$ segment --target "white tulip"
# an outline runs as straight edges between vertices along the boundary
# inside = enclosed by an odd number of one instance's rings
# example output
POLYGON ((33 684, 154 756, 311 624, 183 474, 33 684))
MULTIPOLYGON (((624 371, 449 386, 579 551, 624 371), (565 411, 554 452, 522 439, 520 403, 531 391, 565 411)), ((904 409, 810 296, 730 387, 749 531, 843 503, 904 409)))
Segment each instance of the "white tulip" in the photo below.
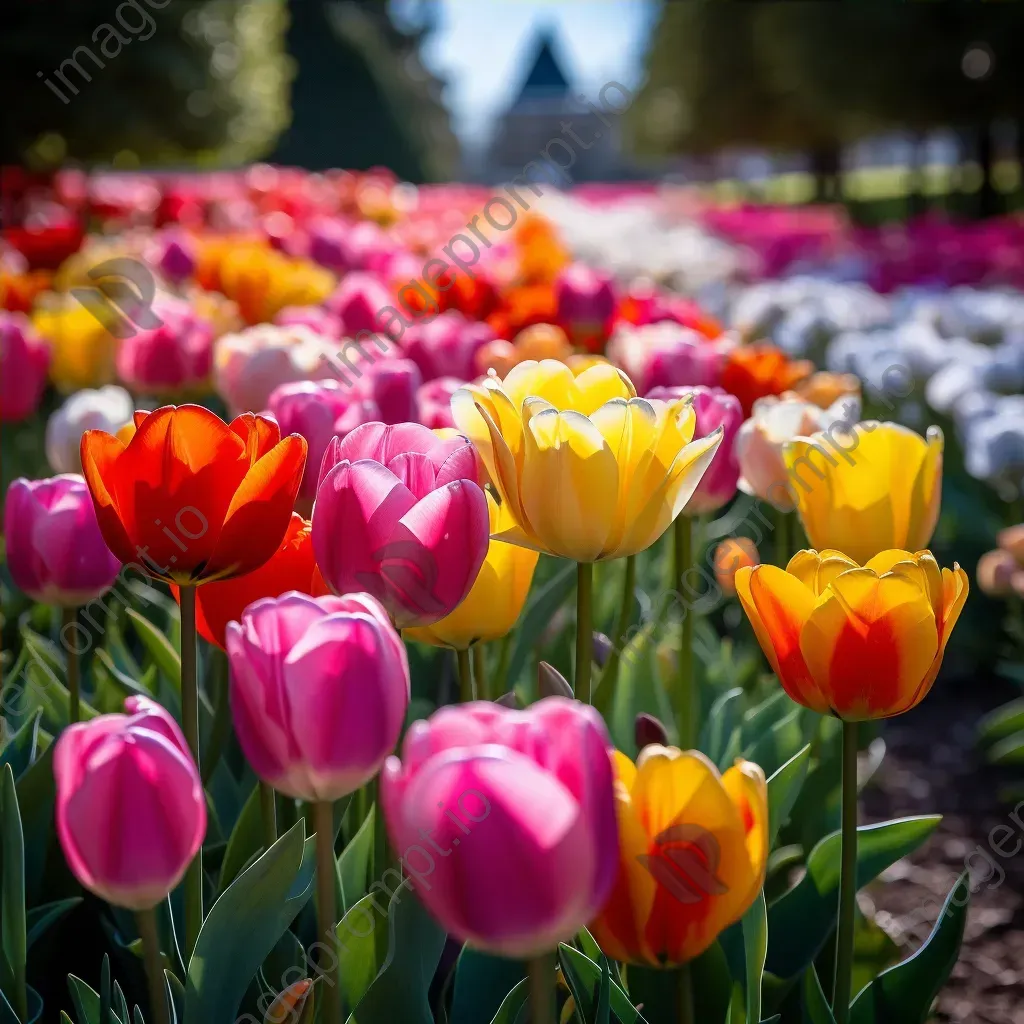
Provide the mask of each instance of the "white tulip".
POLYGON ((132 398, 127 391, 117 385, 108 385, 97 389, 84 389, 74 393, 51 415, 46 428, 45 445, 48 462, 56 473, 81 473, 80 442, 84 431, 97 428, 113 434, 132 421, 134 409, 132 398))

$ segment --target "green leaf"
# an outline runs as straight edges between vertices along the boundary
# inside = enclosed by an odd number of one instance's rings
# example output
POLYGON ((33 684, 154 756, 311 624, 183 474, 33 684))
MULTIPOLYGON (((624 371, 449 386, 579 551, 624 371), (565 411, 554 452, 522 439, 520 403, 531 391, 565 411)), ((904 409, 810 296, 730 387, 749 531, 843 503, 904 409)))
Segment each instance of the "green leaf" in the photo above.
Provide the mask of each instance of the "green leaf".
POLYGON ((361 899, 347 912, 338 926, 340 986, 347 1005, 351 1007, 356 1007, 377 975, 378 969, 375 932, 380 925, 376 910, 375 895, 371 893, 361 899))
POLYGON ((209 667, 206 683, 206 691, 215 695, 215 701, 212 720, 203 746, 201 759, 202 767, 201 773, 204 786, 212 778, 231 735, 232 727, 232 719, 229 695, 228 665, 226 653, 214 647, 210 652, 209 667))
POLYGON ((258 853, 263 846, 262 813, 259 784, 257 783, 247 799, 230 835, 221 866, 220 881, 220 891, 222 894, 241 872, 254 855, 258 853))
POLYGON ((17 782, 16 787, 24 837, 25 863, 25 887, 27 904, 34 905, 40 892, 50 844, 54 841, 53 820, 55 797, 55 783, 52 767, 54 748, 52 743, 33 763, 17 782))
POLYGON ((805 970, 803 989, 803 1024, 835 1024, 835 1019, 823 991, 813 963, 805 970))
POLYGON ((947 897, 938 920, 926 942, 914 955, 880 974, 860 993, 851 1009, 850 1024, 924 1024, 929 1018, 934 1000, 956 963, 963 937, 970 894, 968 872, 963 872, 947 897))
POLYGON ((989 752, 989 760, 995 764, 1011 765, 1024 764, 1024 729, 1006 737, 993 744, 989 752))
POLYGON ((138 682, 116 665, 106 650, 99 648, 96 652, 96 657, 108 674, 111 680, 118 685, 123 692, 121 696, 122 703, 124 697, 134 695, 153 699, 155 694, 157 667, 153 664, 142 674, 138 682))
POLYGON ((30 950, 34 943, 55 923, 72 910, 82 903, 82 897, 74 897, 45 904, 28 911, 26 916, 27 936, 27 946, 30 950))
POLYGON ((742 924, 746 969, 746 1012, 748 1021, 761 1021, 761 985, 768 945, 767 912, 763 889, 742 918, 742 924))
POLYGON ((429 989, 446 941, 446 932, 429 916, 416 895, 400 887, 391 899, 388 910, 389 936, 389 952, 380 972, 357 1006, 354 1016, 357 1024, 375 1024, 379 1022, 400 1021, 404 1024, 435 1024, 428 997, 429 989))
POLYGON ((2 794, 2 822, 3 856, 0 916, 3 954, 12 973, 13 991, 6 992, 10 1001, 21 1017, 27 1017, 27 987, 26 980, 27 946, 24 839, 15 781, 10 763, 3 765, 2 794))
POLYGON ((304 841, 304 824, 299 822, 253 864, 239 875, 213 905, 202 927, 189 965, 183 1017, 188 1021, 206 1024, 233 1024, 240 1003, 251 980, 279 939, 308 900, 312 890, 314 863, 313 839, 304 841))
MULTIPOLYGON (((806 874, 797 885, 774 903, 768 910, 769 934, 773 936, 766 963, 767 970, 781 979, 793 979, 800 975, 819 953, 835 924, 840 867, 841 833, 835 832, 820 841, 808 857, 806 874)), ((901 819, 858 828, 858 888, 866 885, 894 863, 915 850, 931 835, 941 820, 939 815, 901 819)))
POLYGON ((141 1010, 138 1005, 136 1005, 133 1012, 134 1024, 146 1024, 141 1010))
POLYGON ((769 849, 773 848, 780 830, 787 820, 799 795, 803 783, 807 776, 810 758, 810 746, 809 743, 785 763, 767 780, 770 830, 769 835, 769 849))
POLYGON ((506 678, 510 686, 514 684, 533 652, 538 638, 549 625, 557 609, 563 604, 575 585, 576 579, 576 567, 574 563, 568 562, 560 566, 553 577, 535 592, 520 620, 520 624, 515 634, 514 644, 506 678))
MULTIPOLYGON (((567 979, 572 978, 576 984, 571 985, 580 1011, 588 1021, 593 1019, 597 1010, 595 995, 601 984, 602 970, 600 966, 575 948, 562 942, 558 950, 559 960, 567 979)), ((628 995, 616 983, 610 983, 610 1007, 622 1024, 646 1023, 644 1016, 636 1008, 628 995)))
POLYGON ((608 958, 601 957, 601 975, 596 997, 595 1024, 610 1024, 610 1008, 611 978, 608 958))
POLYGON ((801 709, 796 707, 776 722, 751 745, 746 748, 743 757, 761 766, 767 775, 773 774, 795 756, 805 744, 801 709))
POLYGON ((367 891, 374 840, 374 831, 377 812, 376 805, 371 805, 369 812, 352 839, 344 849, 337 862, 342 891, 342 905, 345 912, 359 901, 367 891))
POLYGON ((985 743, 991 743, 1017 732, 1024 731, 1024 696, 1001 706, 984 717, 978 725, 979 738, 985 743))
POLYGON ((10 763, 15 779, 19 778, 36 758, 38 747, 40 720, 42 713, 41 709, 37 709, 9 740, 0 753, 0 766, 10 763))
POLYGON ((456 967, 452 1008, 449 1017, 449 1024, 475 1024, 480 1021, 490 1021, 499 1009, 504 998, 525 976, 525 965, 520 961, 493 956, 467 947, 462 950, 456 967))
POLYGON ((522 1010, 526 1007, 529 994, 528 982, 525 978, 515 986, 503 1000, 497 1012, 491 1021, 491 1024, 517 1024, 522 1010))
POLYGON ((113 992, 115 1003, 115 1013, 120 1021, 127 1023, 130 1018, 127 1002, 119 983, 115 980, 113 987, 113 992))
POLYGON ((109 955, 104 954, 101 971, 100 1009, 99 1024, 111 1024, 111 1014, 112 1010, 110 966, 109 955))
POLYGON ((101 996, 81 979, 73 975, 68 975, 67 980, 69 990, 76 1013, 78 1024, 101 1024, 101 996))
POLYGON ((127 612, 139 639, 163 676, 169 681, 180 698, 181 682, 181 663, 179 654, 167 638, 150 620, 130 607, 127 612))
POLYGON ((744 690, 735 686, 719 696, 714 702, 702 730, 699 747, 721 770, 725 770, 731 763, 731 759, 726 761, 734 744, 734 736, 741 725, 744 690))

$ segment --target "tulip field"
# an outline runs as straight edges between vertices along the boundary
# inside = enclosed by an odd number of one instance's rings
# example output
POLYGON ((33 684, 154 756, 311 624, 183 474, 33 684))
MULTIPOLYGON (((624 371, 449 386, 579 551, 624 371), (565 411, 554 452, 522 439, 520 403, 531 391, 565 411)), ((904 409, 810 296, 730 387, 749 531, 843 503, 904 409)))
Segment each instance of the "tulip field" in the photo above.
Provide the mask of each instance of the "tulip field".
POLYGON ((1012 892, 1024 843, 1024 617, 1024 221, 1018 216, 965 225, 928 218, 866 232, 832 208, 724 207, 683 189, 411 186, 382 171, 316 173, 265 166, 209 175, 79 175, 15 182, 21 219, 0 235, 0 308, 3 519, 0 805, 0 1024, 925 1024, 927 1020, 1019 1024, 1024 992, 1024 912, 1012 892), (956 870, 920 889, 940 843, 956 870))

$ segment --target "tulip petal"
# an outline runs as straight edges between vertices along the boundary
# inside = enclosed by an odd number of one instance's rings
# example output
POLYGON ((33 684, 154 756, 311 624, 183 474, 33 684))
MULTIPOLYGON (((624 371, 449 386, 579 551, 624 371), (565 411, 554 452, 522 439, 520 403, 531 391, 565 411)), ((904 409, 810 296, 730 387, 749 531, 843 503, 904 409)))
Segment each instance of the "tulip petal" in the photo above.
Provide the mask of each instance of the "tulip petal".
POLYGON ((936 426, 929 426, 926 437, 927 447, 916 478, 910 500, 909 521, 904 546, 910 550, 918 550, 926 548, 930 542, 938 522, 940 511, 942 490, 941 485, 944 439, 941 429, 936 426))
POLYGON ((277 421, 268 415, 258 415, 251 412, 245 412, 233 420, 229 425, 230 429, 242 440, 246 447, 246 454, 251 467, 256 461, 271 450, 281 439, 281 432, 277 421))
POLYGON ((746 832, 746 845, 753 876, 753 885, 744 898, 745 903, 751 903, 764 882, 769 852, 769 821, 767 784, 764 772, 759 766, 751 762, 738 761, 722 775, 722 784, 739 810, 746 832))
POLYGON ((895 712, 918 690, 938 652, 938 634, 929 595, 916 583, 896 574, 878 577, 869 569, 851 569, 834 579, 808 619, 800 639, 800 648, 809 670, 834 712, 846 720, 884 717, 895 712))
POLYGON ((84 433, 81 442, 81 453, 84 476, 89 486, 103 539, 112 552, 125 564, 134 563, 138 555, 130 537, 133 521, 123 517, 117 498, 117 482, 120 476, 119 461, 125 450, 125 446, 117 437, 100 430, 89 430, 84 433))
POLYGON ((801 580, 814 595, 820 595, 830 582, 840 574, 851 568, 858 568, 858 564, 839 551, 827 549, 820 552, 809 550, 798 551, 791 559, 786 569, 788 573, 801 580))

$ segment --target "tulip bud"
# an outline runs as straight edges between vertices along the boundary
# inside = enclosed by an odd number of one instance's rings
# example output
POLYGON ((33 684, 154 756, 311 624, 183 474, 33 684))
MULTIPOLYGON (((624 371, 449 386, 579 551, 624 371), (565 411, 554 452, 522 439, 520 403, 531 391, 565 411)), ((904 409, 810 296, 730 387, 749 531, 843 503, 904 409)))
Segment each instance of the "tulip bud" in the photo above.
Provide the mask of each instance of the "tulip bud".
POLYGON ((85 888, 112 904, 134 910, 152 909, 178 885, 205 837, 207 819, 205 798, 199 774, 179 727, 163 707, 148 698, 132 696, 125 701, 126 714, 103 715, 87 723, 71 725, 57 740, 53 764, 56 787, 56 827, 58 838, 73 874, 85 888))
POLYGON ((4 366, 0 388, 0 421, 11 422, 25 419, 36 409, 46 385, 51 353, 46 344, 35 332, 23 314, 0 311, 0 365, 4 366))
POLYGON ((603 668, 615 648, 611 640, 606 634, 594 630, 593 635, 593 659, 598 668, 603 668))
POLYGON ((226 643, 231 669, 231 707, 241 748, 258 776, 284 794, 311 802, 336 801, 368 782, 378 771, 399 738, 409 700, 410 679, 405 647, 380 604, 367 594, 314 598, 290 591, 279 598, 258 600, 247 608, 239 621, 227 625, 226 643))
POLYGON ((636 715, 634 727, 634 736, 637 749, 642 750, 647 746, 652 744, 667 745, 668 741, 667 731, 663 723, 658 718, 642 711, 636 715))
POLYGON ((736 590, 734 577, 737 571, 744 566, 754 566, 760 564, 760 556, 753 541, 745 537, 732 537, 721 541, 716 547, 713 561, 716 580, 723 592, 731 596, 735 595, 736 590))
POLYGON ((84 389, 73 394, 52 414, 47 424, 45 439, 47 459, 56 473, 81 473, 81 439, 86 430, 99 429, 114 434, 132 422, 134 406, 131 396, 121 387, 109 385, 99 389, 84 389))
POLYGON ((493 703, 497 704, 510 709, 517 709, 522 706, 515 691, 510 690, 495 699, 493 703))
POLYGON ((85 481, 81 476, 67 474, 33 482, 22 478, 13 481, 7 493, 4 514, 4 532, 8 568, 15 584, 36 601, 71 608, 86 605, 108 590, 116 580, 121 564, 105 543, 98 524, 95 508, 85 481))
POLYGON ((977 582, 984 593, 996 597, 1003 597, 1013 592, 1013 578, 1022 571, 1012 554, 1008 551, 1001 548, 984 553, 978 561, 976 572, 977 582))
POLYGON ((557 309, 556 318, 559 325, 572 337, 575 344, 593 350, 600 348, 615 311, 616 300, 613 288, 613 278, 608 274, 580 263, 563 268, 555 284, 557 309))
POLYGON ((547 662, 541 661, 538 665, 538 694, 540 698, 558 696, 572 699, 574 695, 571 686, 560 672, 547 662))

